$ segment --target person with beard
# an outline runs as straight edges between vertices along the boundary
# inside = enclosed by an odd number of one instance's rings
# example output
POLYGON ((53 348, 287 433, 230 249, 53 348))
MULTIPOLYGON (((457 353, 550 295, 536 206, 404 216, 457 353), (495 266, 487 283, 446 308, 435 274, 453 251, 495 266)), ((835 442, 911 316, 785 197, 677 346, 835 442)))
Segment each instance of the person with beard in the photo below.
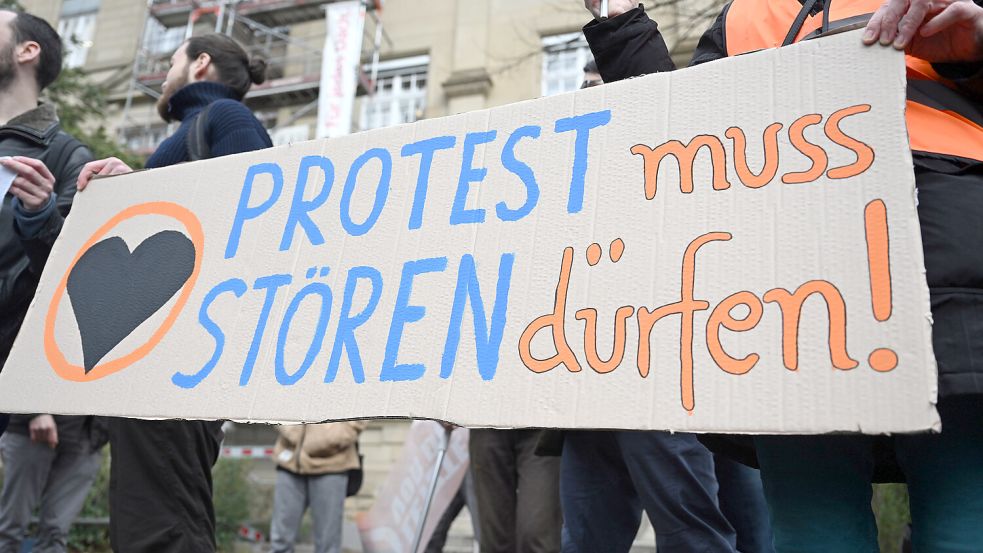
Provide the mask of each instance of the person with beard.
MULTIPOLYGON (((221 421, 198 421, 111 419, 110 438, 112 457, 110 487, 110 539, 115 552, 185 553, 214 552, 216 547, 211 469, 217 459, 222 436, 221 421)), ((174 134, 162 142, 145 164, 148 169, 173 165, 197 158, 209 158, 257 150, 273 146, 268 133, 242 101, 253 83, 262 83, 265 77, 265 61, 250 58, 238 43, 225 35, 211 34, 191 38, 181 45, 173 55, 157 106, 160 116, 166 121, 180 121, 181 125, 174 134), (203 116, 203 143, 189 148, 189 140, 197 136, 196 122, 203 116)), ((132 170, 118 158, 109 158, 89 163, 81 170, 77 187, 81 192, 89 185, 93 177, 126 173, 132 170)))
MULTIPOLYGON (((0 212, 0 367, 4 364, 32 299, 46 259, 71 207, 77 178, 84 164, 93 158, 88 148, 62 130, 53 105, 39 103, 40 93, 58 77, 62 64, 62 44, 59 35, 46 21, 24 12, 0 10, 0 165, 14 176, 0 212)), ((40 414, 11 416, 9 430, 0 441, 0 449, 6 473, 0 499, 0 552, 19 552, 34 509, 40 506, 36 551, 65 551, 68 530, 81 508, 101 464, 100 446, 105 442, 94 417, 77 416, 67 417, 40 414)), ((39 389, 24 393, 43 393, 39 389)))

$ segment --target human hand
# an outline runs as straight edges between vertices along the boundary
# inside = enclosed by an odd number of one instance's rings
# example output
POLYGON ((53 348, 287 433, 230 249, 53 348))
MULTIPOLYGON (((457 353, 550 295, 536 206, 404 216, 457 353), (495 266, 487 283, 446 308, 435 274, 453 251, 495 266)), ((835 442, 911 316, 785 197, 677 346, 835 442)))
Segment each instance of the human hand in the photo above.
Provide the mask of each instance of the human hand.
POLYGON ((86 164, 79 174, 77 185, 78 192, 84 190, 91 181, 94 176, 105 176, 123 174, 128 173, 134 170, 117 158, 111 157, 105 159, 93 161, 86 164))
POLYGON ((25 211, 30 212, 36 212, 42 210, 48 203, 53 192, 55 181, 54 177, 42 161, 24 156, 15 156, 11 157, 0 158, 0 164, 17 174, 10 187, 10 192, 19 199, 25 211))
POLYGON ((878 42, 885 46, 889 44, 912 55, 930 62, 973 62, 983 60, 983 9, 970 0, 887 0, 870 19, 863 37, 863 42, 868 45, 878 42))
MULTIPOLYGON (((608 17, 611 18, 621 15, 637 7, 639 2, 636 0, 608 0, 608 17)), ((601 0, 584 0, 585 7, 591 12, 596 19, 600 19, 601 15, 601 0)))
POLYGON ((58 439, 57 426, 52 416, 48 414, 44 414, 34 417, 29 424, 29 430, 31 441, 38 443, 45 444, 54 449, 58 444, 58 439))

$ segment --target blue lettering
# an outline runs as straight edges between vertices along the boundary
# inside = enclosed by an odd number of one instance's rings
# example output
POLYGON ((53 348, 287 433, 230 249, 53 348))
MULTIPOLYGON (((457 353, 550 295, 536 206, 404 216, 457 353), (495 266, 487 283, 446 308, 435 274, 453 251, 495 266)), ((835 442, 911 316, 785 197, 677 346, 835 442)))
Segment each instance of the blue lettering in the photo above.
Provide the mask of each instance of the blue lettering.
POLYGON ((380 376, 380 381, 410 381, 420 379, 426 370, 423 364, 396 364, 399 347, 405 324, 420 321, 424 317, 426 310, 424 306, 409 305, 414 277, 422 274, 445 271, 447 264, 447 257, 431 258, 406 262, 403 267, 399 289, 387 341, 384 359, 380 376))
POLYGON ((280 252, 290 249, 297 225, 301 226, 311 244, 317 246, 325 243, 325 239, 317 226, 308 214, 323 205, 328 198, 334 182, 334 167, 330 159, 320 156, 304 156, 300 164, 292 201, 279 248, 280 252), (310 177, 310 172, 313 167, 320 168, 324 176, 320 192, 311 200, 305 200, 304 196, 310 177))
POLYGON ((319 282, 315 282, 307 285, 299 291, 288 306, 279 330, 275 356, 275 375, 277 380, 281 385, 288 386, 295 384, 302 378, 313 363, 323 343, 332 305, 332 294, 328 285, 319 282), (315 328, 315 331, 303 362, 293 374, 289 374, 285 367, 285 351, 289 328, 296 313, 304 299, 312 295, 318 295, 321 300, 321 308, 315 328))
POLYGON ((338 327, 324 382, 329 383, 335 381, 343 346, 347 351, 355 383, 361 383, 365 381, 364 370, 355 333, 355 329, 367 322, 374 312, 381 297, 383 282, 382 275, 375 268, 364 266, 350 268, 347 278, 338 327), (368 279, 372 287, 369 300, 364 308, 356 315, 350 316, 354 296, 359 279, 368 279))
POLYGON ((250 380, 252 372, 268 320, 271 309, 278 291, 282 287, 288 285, 292 282, 292 276, 288 274, 278 274, 257 278, 253 286, 253 290, 266 290, 266 294, 252 342, 246 358, 240 378, 239 386, 246 386, 250 380))
POLYGON ((568 213, 579 213, 583 207, 584 190, 586 174, 588 166, 589 140, 590 130, 608 124, 612 118, 610 110, 596 112, 557 120, 555 124, 555 132, 559 133, 572 131, 576 131, 575 150, 570 193, 568 200, 568 213))
POLYGON ((460 176, 450 217, 450 225, 473 223, 482 223, 485 219, 485 209, 466 209, 467 198, 471 183, 479 183, 484 180, 488 172, 487 168, 474 168, 473 164, 476 146, 494 141, 497 135, 497 131, 493 131, 468 133, 465 138, 460 176))
POLYGON ((221 357, 225 342, 225 334, 217 324, 212 320, 207 311, 211 304, 223 293, 232 292, 237 298, 242 296, 247 290, 247 284, 239 278, 233 278, 218 284, 207 293, 199 310, 199 322, 214 339, 216 344, 212 356, 197 374, 190 375, 178 372, 172 375, 172 383, 181 388, 190 389, 194 388, 209 376, 221 357))
POLYGON ((392 170, 392 159, 387 149, 375 148, 367 151, 356 159, 352 164, 345 185, 341 200, 341 223, 346 232, 352 236, 361 236, 370 231, 380 216, 389 194, 392 170), (373 208, 363 223, 357 224, 352 221, 350 212, 352 198, 357 182, 357 178, 360 171, 370 159, 378 159, 381 163, 382 169, 380 179, 377 188, 373 208))
POLYGON ((541 126, 525 126, 515 130, 509 138, 501 155, 502 164, 509 171, 518 176, 525 186, 527 193, 527 198, 525 203, 517 209, 511 209, 503 202, 496 204, 496 213, 501 221, 518 221, 530 213, 538 202, 540 191, 532 169, 525 163, 516 159, 515 154, 515 148, 521 139, 527 137, 535 139, 539 138, 541 133, 541 126))
POLYGON ((501 343, 505 326, 512 270, 514 262, 514 254, 506 253, 501 256, 495 300, 490 323, 486 323, 484 304, 480 292, 474 260, 472 254, 465 254, 461 259, 448 332, 442 359, 440 377, 450 378, 456 359, 466 301, 470 301, 473 317, 478 370, 481 377, 484 381, 492 380, 496 374, 501 343))
POLYGON ((225 259, 233 258, 236 254, 242 231, 245 221, 256 218, 268 210, 278 199, 282 191, 284 178, 281 168, 276 163, 261 163, 249 167, 240 196, 225 252, 225 259), (248 206, 254 182, 258 175, 268 173, 272 178, 273 186, 270 196, 258 206, 252 207, 248 206))
POLYGON ((401 152, 402 157, 408 157, 417 154, 421 155, 420 166, 408 228, 411 230, 420 228, 422 224, 430 174, 435 151, 453 148, 456 143, 456 137, 450 136, 441 136, 405 145, 401 152))

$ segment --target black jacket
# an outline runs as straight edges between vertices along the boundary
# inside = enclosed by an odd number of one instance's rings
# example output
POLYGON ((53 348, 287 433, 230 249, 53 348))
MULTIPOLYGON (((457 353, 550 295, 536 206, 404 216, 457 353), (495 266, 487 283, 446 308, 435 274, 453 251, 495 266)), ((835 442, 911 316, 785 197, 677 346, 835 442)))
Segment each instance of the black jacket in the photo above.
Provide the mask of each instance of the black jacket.
MULTIPOLYGON (((914 157, 919 214, 927 276, 932 302, 934 348, 939 368, 939 397, 970 394, 983 394, 983 162, 915 152, 914 157)), ((603 22, 593 21, 583 28, 594 55, 601 75, 606 82, 676 69, 657 25, 641 7, 603 22)), ((983 99, 983 75, 978 64, 934 64, 935 70, 953 80, 967 98, 979 104, 983 99)), ((691 64, 710 62, 726 56, 725 20, 729 3, 698 42, 691 64)))
POLYGON ((0 156, 25 156, 43 161, 55 178, 56 209, 52 211, 39 235, 29 240, 22 239, 15 230, 13 196, 9 193, 4 197, 0 217, 0 315, 0 368, 5 362, 37 286, 42 270, 52 246, 60 231, 71 206, 75 194, 78 175, 85 163, 91 161, 93 157, 89 149, 61 129, 55 110, 52 106, 45 104, 16 117, 0 128, 0 156))
MULTIPOLYGON (((84 165, 93 159, 90 150, 74 138, 62 131, 54 107, 45 104, 16 117, 0 128, 0 156, 25 156, 43 161, 55 178, 54 192, 56 205, 44 222, 39 234, 29 239, 23 239, 16 230, 12 194, 5 195, 0 213, 0 333, 0 368, 6 360, 33 296, 50 250, 61 229, 74 198, 78 175, 84 165)), ((99 448, 107 439, 103 421, 81 416, 56 416, 60 449, 99 448)), ((27 435, 29 422, 35 415, 15 415, 10 418, 9 432, 27 435)))
MULTIPOLYGON (((212 467, 219 456, 222 437, 221 421, 146 420, 114 418, 109 423, 112 457, 110 485, 110 539, 114 551, 121 553, 213 553, 216 549, 215 535, 216 521, 212 499, 212 467)), ((266 131, 247 107, 231 99, 234 93, 227 87, 215 82, 197 82, 184 87, 171 98, 169 108, 171 115, 183 123, 177 132, 163 142, 147 162, 147 168, 168 166, 190 160, 187 136, 206 106, 210 106, 203 124, 209 158, 262 149, 272 144, 266 131)))

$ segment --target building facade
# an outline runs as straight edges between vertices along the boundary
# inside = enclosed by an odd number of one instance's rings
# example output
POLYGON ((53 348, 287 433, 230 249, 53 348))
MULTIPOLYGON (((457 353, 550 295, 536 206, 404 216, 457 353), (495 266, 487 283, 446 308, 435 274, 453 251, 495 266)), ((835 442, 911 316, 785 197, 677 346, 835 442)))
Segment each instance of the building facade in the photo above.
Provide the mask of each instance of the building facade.
MULTIPOLYGON (((591 55, 579 29, 589 18, 581 0, 375 0, 368 0, 359 91, 351 123, 352 132, 485 108, 577 89, 581 82, 581 69, 591 55)), ((214 31, 228 33, 269 63, 269 81, 253 88, 246 100, 270 130, 277 145, 314 138, 322 52, 326 36, 325 9, 330 0, 24 0, 25 8, 55 23, 68 42, 66 65, 84 68, 94 81, 106 85, 110 106, 105 127, 125 145, 138 153, 150 153, 169 132, 152 107, 172 52, 188 35, 214 31)), ((709 0, 662 0, 652 8, 670 44, 684 61, 704 24, 693 24, 709 15, 702 5, 720 3, 709 0)))

